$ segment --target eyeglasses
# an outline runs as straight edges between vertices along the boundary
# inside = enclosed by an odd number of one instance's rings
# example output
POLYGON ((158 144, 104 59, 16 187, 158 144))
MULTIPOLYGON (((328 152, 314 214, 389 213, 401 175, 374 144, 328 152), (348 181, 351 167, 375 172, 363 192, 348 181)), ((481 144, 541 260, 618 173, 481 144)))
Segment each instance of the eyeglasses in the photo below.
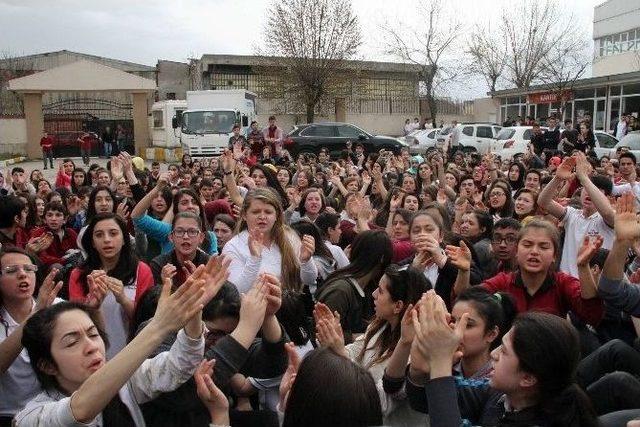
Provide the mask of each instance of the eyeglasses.
POLYGON ((502 243, 503 241, 507 244, 511 245, 517 242, 517 237, 513 236, 508 236, 504 237, 498 236, 493 236, 492 241, 492 243, 498 245, 502 243))
POLYGON ((38 271, 38 266, 31 264, 24 264, 22 265, 18 264, 10 265, 2 267, 1 272, 2 275, 12 275, 17 274, 19 270, 21 270, 26 273, 34 273, 38 271))
POLYGON ((186 236, 193 238, 197 237, 201 232, 201 230, 197 229, 176 229, 172 231, 173 235, 180 238, 184 238, 186 236))
POLYGON ((490 197, 502 197, 507 195, 503 192, 491 192, 490 195, 490 197))

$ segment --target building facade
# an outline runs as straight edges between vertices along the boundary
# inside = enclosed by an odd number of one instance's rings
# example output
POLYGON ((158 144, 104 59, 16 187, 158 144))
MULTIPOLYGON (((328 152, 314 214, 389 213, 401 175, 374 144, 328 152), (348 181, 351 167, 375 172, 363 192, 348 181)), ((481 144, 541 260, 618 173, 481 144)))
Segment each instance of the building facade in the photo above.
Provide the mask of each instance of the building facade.
POLYGON ((594 14, 593 41, 595 49, 592 66, 592 77, 577 80, 572 87, 561 91, 551 85, 542 85, 532 86, 526 89, 509 89, 496 91, 490 94, 496 101, 498 121, 502 122, 529 116, 543 123, 550 116, 577 121, 589 116, 595 130, 612 131, 621 113, 628 113, 638 118, 640 114, 640 0, 609 0, 595 7, 594 14))
MULTIPOLYGON (((245 89, 258 94, 257 111, 263 125, 269 115, 276 114, 282 125, 287 128, 291 125, 306 121, 304 106, 283 94, 282 89, 285 85, 280 74, 261 57, 237 55, 207 55, 177 67, 167 61, 158 61, 158 82, 159 100, 174 99, 183 99, 186 90, 245 89)), ((424 110, 419 99, 419 67, 409 64, 363 61, 349 61, 348 66, 355 71, 355 76, 344 89, 342 102, 344 103, 345 120, 360 126, 371 132, 397 134, 401 132, 404 119, 410 117, 419 117, 424 110)), ((326 120, 335 120, 335 103, 330 101, 328 105, 320 106, 316 112, 317 121, 326 120)))

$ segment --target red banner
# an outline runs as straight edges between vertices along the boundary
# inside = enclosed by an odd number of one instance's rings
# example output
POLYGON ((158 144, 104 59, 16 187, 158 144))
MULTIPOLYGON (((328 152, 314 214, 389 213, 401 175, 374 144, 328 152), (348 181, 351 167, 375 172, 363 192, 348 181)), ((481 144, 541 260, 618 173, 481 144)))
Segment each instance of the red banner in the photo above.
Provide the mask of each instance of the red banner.
POLYGON ((572 99, 573 95, 573 92, 569 90, 567 90, 560 92, 549 92, 535 93, 527 95, 527 103, 532 104, 536 104, 555 103, 572 99))

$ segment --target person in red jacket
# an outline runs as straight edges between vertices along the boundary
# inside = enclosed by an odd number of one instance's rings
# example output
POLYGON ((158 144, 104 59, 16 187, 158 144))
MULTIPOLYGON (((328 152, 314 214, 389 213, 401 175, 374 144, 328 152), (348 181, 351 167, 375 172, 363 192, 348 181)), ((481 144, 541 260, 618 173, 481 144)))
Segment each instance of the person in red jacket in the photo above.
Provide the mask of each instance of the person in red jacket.
MULTIPOLYGON (((570 310, 581 320, 596 327, 604 315, 602 300, 597 296, 597 288, 589 269, 588 263, 581 262, 581 256, 585 251, 586 245, 602 245, 602 238, 586 238, 578 257, 579 279, 562 272, 554 271, 559 253, 559 238, 557 230, 551 223, 541 220, 533 220, 521 229, 518 239, 516 257, 517 268, 516 272, 503 272, 483 282, 481 286, 492 292, 507 292, 514 298, 518 313, 530 311, 542 311, 565 317, 570 310)), ((459 247, 447 245, 446 254, 459 270, 454 290, 458 295, 469 286, 469 273, 471 261, 471 252, 462 241, 459 247)))
POLYGON ((68 213, 66 208, 61 202, 53 201, 46 204, 44 210, 44 221, 45 225, 35 228, 31 233, 31 238, 44 236, 46 234, 50 234, 53 238, 50 245, 38 252, 38 257, 47 270, 52 266, 56 264, 65 266, 77 252, 77 233, 71 228, 65 227, 68 217, 68 213))
POLYGON ((74 163, 71 159, 65 158, 59 165, 58 172, 56 176, 55 184, 56 188, 65 187, 71 189, 72 178, 75 167, 74 163))
POLYGON ((43 131, 43 135, 40 141, 40 143, 42 150, 43 154, 44 170, 48 169, 47 164, 47 160, 49 160, 50 166, 53 170, 53 146, 54 142, 53 137, 49 135, 46 131, 43 131))
POLYGON ((112 357, 126 345, 129 332, 129 322, 133 319, 135 303, 141 296, 155 284, 150 267, 138 259, 132 246, 126 223, 114 213, 97 214, 92 217, 82 238, 82 244, 87 253, 87 258, 80 266, 73 269, 69 279, 69 300, 84 303, 101 310, 105 319, 105 324, 110 343, 107 353, 108 358, 112 357))

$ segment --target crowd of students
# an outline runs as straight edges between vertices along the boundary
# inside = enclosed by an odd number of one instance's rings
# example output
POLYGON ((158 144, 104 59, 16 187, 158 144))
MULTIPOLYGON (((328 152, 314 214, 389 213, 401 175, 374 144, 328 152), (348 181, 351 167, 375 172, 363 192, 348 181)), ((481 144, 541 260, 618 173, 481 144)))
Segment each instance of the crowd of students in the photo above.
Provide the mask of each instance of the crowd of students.
POLYGON ((14 167, 2 174, 0 208, 0 426, 225 426, 460 426, 611 426, 640 425, 640 223, 636 158, 629 152, 599 160, 587 152, 531 151, 517 161, 450 150, 430 149, 425 156, 410 156, 407 151, 367 153, 360 143, 337 154, 321 148, 319 155, 277 156, 257 161, 241 141, 214 159, 194 159, 185 154, 180 163, 145 167, 144 160, 121 153, 103 168, 96 164, 85 169, 70 159, 60 161, 53 187, 38 171, 14 167))

